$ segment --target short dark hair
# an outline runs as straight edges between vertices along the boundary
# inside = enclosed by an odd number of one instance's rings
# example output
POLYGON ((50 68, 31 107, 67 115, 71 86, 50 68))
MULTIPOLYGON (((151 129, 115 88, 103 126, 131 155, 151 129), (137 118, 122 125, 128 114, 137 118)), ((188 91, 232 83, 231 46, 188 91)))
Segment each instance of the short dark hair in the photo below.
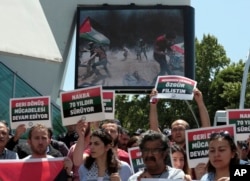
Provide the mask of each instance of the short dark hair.
POLYGON ((117 122, 120 120, 117 121, 117 119, 109 119, 102 121, 100 125, 99 126, 99 127, 101 130, 103 125, 111 123, 112 124, 116 124, 117 126, 117 130, 120 135, 121 131, 121 124, 118 124, 121 122, 117 122))
POLYGON ((120 127, 120 133, 123 134, 130 135, 129 131, 125 128, 124 127, 120 127))
POLYGON ((133 144, 138 143, 139 143, 140 139, 140 136, 135 135, 131 137, 127 143, 126 147, 127 145, 127 148, 131 148, 133 144))
POLYGON ((47 130, 48 136, 50 139, 52 135, 51 134, 48 128, 44 125, 40 124, 35 124, 37 125, 32 126, 29 131, 28 136, 29 139, 31 139, 32 135, 32 133, 36 128, 45 130, 46 132, 47 130))
POLYGON ((140 128, 138 128, 133 134, 133 135, 138 136, 140 136, 143 132, 144 134, 145 130, 140 128))
POLYGON ((142 151, 144 148, 145 143, 149 141, 153 141, 160 140, 162 146, 162 150, 165 151, 169 148, 168 144, 169 142, 168 138, 163 134, 159 132, 153 130, 150 130, 146 131, 146 132, 142 134, 142 138, 140 139, 139 146, 139 147, 142 151))

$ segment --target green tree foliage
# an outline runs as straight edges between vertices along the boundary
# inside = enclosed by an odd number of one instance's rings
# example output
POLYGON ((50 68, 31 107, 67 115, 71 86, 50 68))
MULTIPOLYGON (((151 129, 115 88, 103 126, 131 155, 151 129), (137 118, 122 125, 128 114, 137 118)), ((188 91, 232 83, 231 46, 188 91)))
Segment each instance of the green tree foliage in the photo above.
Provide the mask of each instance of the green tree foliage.
POLYGON ((139 127, 140 128, 148 129, 148 125, 149 121, 148 117, 149 113, 149 97, 145 95, 127 95, 121 94, 123 95, 116 95, 115 106, 115 114, 117 119, 121 121, 122 126, 128 129, 131 133, 136 131, 139 127))
MULTIPOLYGON (((149 96, 145 94, 139 95, 126 95, 116 95, 116 101, 115 99, 116 104, 115 113, 117 119, 121 122, 122 126, 128 129, 131 133, 135 132, 139 127, 146 130, 149 129, 149 96)), ((169 128, 172 122, 177 119, 183 119, 188 121, 192 127, 198 127, 198 126, 191 112, 188 107, 186 102, 181 100, 174 100, 160 99, 157 105, 158 111, 159 126, 161 129, 165 128, 169 128)))
MULTIPOLYGON (((210 105, 210 110, 211 112, 215 112, 217 110, 231 109, 235 109, 239 108, 240 96, 241 91, 242 87, 242 80, 245 63, 244 64, 242 60, 237 63, 233 63, 223 70, 220 71, 213 82, 211 86, 211 98, 213 103, 214 101, 214 104, 210 105)), ((247 88, 245 107, 250 107, 249 96, 249 85, 247 88)), ((247 86, 250 82, 250 79, 248 77, 248 81, 247 86)))
MULTIPOLYGON (((216 104, 215 100, 212 98, 211 93, 215 90, 211 89, 211 85, 215 78, 219 72, 227 67, 230 63, 230 59, 226 57, 226 53, 222 45, 219 44, 217 38, 213 36, 208 34, 209 35, 204 35, 202 40, 199 42, 196 38, 195 43, 196 51, 195 72, 196 74, 195 79, 197 82, 197 86, 201 91, 203 95, 204 101, 208 109, 211 121, 214 116, 215 110, 212 105, 216 104)), ((196 114, 198 112, 196 105, 193 105, 196 107, 195 110, 196 114)))

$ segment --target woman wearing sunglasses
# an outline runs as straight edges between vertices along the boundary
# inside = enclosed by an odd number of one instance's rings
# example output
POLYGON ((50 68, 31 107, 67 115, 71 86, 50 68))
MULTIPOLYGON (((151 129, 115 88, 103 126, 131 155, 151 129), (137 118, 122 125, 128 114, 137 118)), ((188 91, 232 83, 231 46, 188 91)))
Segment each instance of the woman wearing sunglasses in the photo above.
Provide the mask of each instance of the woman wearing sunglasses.
POLYGON ((239 157, 237 151, 237 147, 233 139, 226 130, 225 132, 215 133, 211 134, 209 141, 209 154, 208 152, 209 160, 207 165, 207 169, 208 173, 204 175, 201 179, 201 181, 226 181, 230 180, 230 166, 239 164, 239 157))

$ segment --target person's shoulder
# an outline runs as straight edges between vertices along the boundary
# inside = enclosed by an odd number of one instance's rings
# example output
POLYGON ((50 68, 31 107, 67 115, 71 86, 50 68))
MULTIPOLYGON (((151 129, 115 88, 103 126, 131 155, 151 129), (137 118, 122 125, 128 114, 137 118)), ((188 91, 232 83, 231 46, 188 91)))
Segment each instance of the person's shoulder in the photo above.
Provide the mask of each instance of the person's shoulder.
POLYGON ((5 149, 6 151, 6 155, 8 159, 19 159, 17 152, 10 150, 6 148, 5 149))
POLYGON ((200 180, 200 181, 204 181, 211 180, 214 178, 214 174, 210 172, 211 173, 207 173, 202 176, 200 180))
POLYGON ((129 177, 133 174, 132 170, 130 166, 127 162, 121 161, 120 162, 121 165, 120 166, 119 173, 123 181, 124 180, 128 180, 129 177))
POLYGON ((120 160, 127 162, 129 165, 130 163, 129 158, 129 154, 125 151, 121 149, 118 148, 117 153, 119 161, 120 160))
POLYGON ((121 160, 119 160, 121 167, 121 169, 127 169, 131 170, 131 169, 130 165, 126 162, 121 160))
POLYGON ((16 152, 8 149, 6 147, 5 150, 8 155, 9 154, 16 154, 16 152))
POLYGON ((73 144, 69 149, 69 152, 73 152, 75 148, 76 144, 77 143, 73 144))
POLYGON ((240 160, 239 164, 242 165, 249 165, 250 163, 250 162, 240 159, 240 160))
POLYGON ((55 157, 51 155, 47 155, 46 158, 55 158, 55 157))
POLYGON ((52 144, 60 146, 66 144, 62 141, 54 139, 51 139, 51 142, 52 144))
POLYGON ((128 152, 119 148, 117 150, 118 155, 128 155, 128 152))
POLYGON ((51 145, 49 145, 49 149, 48 154, 55 157, 63 157, 62 153, 58 150, 56 149, 51 145))
POLYGON ((129 177, 128 181, 137 181, 138 176, 144 171, 140 170, 139 171, 135 173, 129 177))
POLYGON ((167 166, 167 169, 172 172, 184 172, 180 169, 169 166, 167 166))
POLYGON ((32 158, 31 157, 31 155, 29 155, 27 156, 21 159, 24 160, 32 158))
POLYGON ((169 178, 176 179, 183 179, 185 175, 185 172, 184 174, 183 170, 175 168, 168 166, 167 167, 167 168, 169 172, 169 178))
POLYGON ((122 166, 124 166, 128 165, 129 167, 129 164, 127 162, 120 160, 119 161, 122 166))

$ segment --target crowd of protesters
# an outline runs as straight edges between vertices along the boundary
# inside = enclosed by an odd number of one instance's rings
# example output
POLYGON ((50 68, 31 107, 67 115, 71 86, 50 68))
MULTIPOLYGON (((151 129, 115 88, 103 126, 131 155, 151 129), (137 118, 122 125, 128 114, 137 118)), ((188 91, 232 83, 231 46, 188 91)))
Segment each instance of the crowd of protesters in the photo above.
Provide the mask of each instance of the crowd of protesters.
MULTIPOLYGON (((118 119, 96 122, 86 122, 80 119, 75 125, 67 126, 67 133, 58 140, 53 139, 53 134, 52 130, 40 124, 35 125, 28 130, 28 137, 27 142, 20 141, 21 136, 27 131, 24 124, 19 125, 16 129, 14 135, 10 135, 9 127, 5 121, 0 121, 0 159, 24 159, 65 157, 63 169, 56 178, 56 180, 61 180, 88 181, 93 180, 102 181, 106 180, 117 181, 139 181, 143 178, 152 178, 181 179, 188 181, 193 180, 202 180, 206 181, 213 180, 230 180, 230 166, 244 163, 249 165, 249 160, 250 150, 249 146, 250 140, 242 142, 235 143, 232 137, 226 132, 215 133, 210 136, 208 147, 208 163, 201 163, 195 168, 189 168, 187 159, 185 130, 190 129, 189 122, 181 119, 173 121, 170 129, 160 130, 158 121, 157 100, 153 100, 150 104, 149 121, 149 126, 148 130, 138 128, 136 132, 132 133, 121 125, 118 119), (133 174, 127 150, 132 147, 139 147, 144 165, 144 168, 133 174)), ((210 127, 210 121, 206 107, 203 101, 202 93, 198 89, 194 89, 194 98, 199 109, 200 119, 202 124, 201 127, 210 127)), ((150 95, 151 97, 157 94, 157 91, 153 89, 150 95)))

